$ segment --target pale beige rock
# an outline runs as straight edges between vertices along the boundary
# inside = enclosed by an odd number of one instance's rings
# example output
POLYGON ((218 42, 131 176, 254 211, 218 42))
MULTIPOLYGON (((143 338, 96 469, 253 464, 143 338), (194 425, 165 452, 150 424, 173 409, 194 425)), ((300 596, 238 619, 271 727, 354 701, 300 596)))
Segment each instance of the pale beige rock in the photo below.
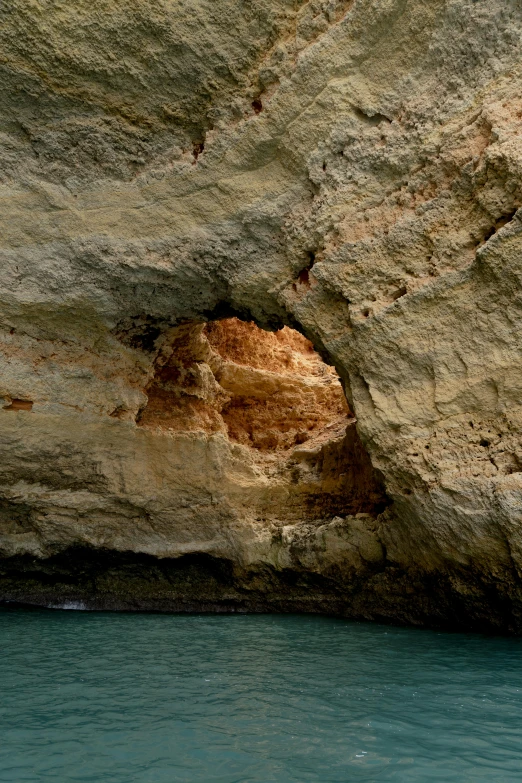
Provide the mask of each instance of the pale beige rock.
POLYGON ((6 564, 12 556, 48 558, 80 546, 168 558, 200 553, 233 563, 252 596, 279 595, 269 606, 284 609, 284 589, 269 582, 289 570, 328 580, 287 605, 399 620, 521 630, 522 513, 521 174, 522 6, 501 0, 267 1, 254 4, 215 0, 92 3, 12 0, 2 11, 1 184, 0 409, 0 545, 6 564), (198 324, 234 315, 265 328, 298 327, 341 376, 365 448, 385 483, 390 504, 387 510, 351 425, 344 441, 337 396, 331 421, 321 413, 303 443, 298 425, 283 437, 281 425, 295 397, 302 419, 330 407, 332 375, 313 372, 293 343, 287 346, 290 366, 240 363, 215 352, 198 324), (180 383, 168 375, 184 367, 188 374, 180 383), (257 573, 255 584, 246 581, 245 568, 257 573), (285 404, 270 407, 274 393, 285 404))

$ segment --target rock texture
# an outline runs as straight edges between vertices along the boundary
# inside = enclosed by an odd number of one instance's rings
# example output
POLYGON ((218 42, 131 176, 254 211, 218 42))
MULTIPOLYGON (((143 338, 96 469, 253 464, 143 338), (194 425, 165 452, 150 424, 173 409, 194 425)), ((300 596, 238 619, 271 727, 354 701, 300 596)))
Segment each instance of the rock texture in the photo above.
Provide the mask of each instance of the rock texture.
POLYGON ((5 600, 115 608, 334 611, 353 617, 522 632, 522 161, 522 2, 499 0, 106 0, 12 0, 0 10, 2 89, 0 95, 0 406, 0 596, 5 600))

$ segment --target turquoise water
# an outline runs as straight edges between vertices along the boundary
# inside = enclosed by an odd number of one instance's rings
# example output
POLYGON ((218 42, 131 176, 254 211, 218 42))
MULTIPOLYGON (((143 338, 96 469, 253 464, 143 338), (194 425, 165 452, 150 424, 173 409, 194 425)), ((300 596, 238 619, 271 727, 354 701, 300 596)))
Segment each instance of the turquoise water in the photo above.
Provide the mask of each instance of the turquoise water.
POLYGON ((66 783, 73 781, 104 783, 350 783, 360 781, 505 783, 522 781, 522 640, 399 629, 310 616, 196 616, 0 611, 0 782, 66 783))

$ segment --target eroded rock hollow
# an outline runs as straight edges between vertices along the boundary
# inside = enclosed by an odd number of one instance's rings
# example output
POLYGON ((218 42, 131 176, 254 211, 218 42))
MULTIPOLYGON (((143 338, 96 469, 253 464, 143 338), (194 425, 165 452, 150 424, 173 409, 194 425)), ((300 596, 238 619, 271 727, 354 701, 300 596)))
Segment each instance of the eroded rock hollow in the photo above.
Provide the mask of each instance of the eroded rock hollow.
POLYGON ((0 95, 1 270, 0 283, 0 600, 86 608, 237 611, 321 611, 395 622, 522 632, 522 216, 522 3, 502 0, 194 0, 12 1, 0 10, 2 89, 0 95))

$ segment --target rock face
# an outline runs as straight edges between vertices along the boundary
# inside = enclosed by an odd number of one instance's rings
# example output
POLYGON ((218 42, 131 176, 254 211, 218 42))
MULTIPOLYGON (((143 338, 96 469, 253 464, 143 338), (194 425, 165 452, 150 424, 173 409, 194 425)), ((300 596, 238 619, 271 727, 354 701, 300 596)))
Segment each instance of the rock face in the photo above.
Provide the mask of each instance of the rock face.
POLYGON ((2 6, 0 320, 0 599, 107 608, 333 611, 353 617, 522 632, 522 260, 522 4, 517 0, 146 0, 79 1, 13 0, 2 6))

